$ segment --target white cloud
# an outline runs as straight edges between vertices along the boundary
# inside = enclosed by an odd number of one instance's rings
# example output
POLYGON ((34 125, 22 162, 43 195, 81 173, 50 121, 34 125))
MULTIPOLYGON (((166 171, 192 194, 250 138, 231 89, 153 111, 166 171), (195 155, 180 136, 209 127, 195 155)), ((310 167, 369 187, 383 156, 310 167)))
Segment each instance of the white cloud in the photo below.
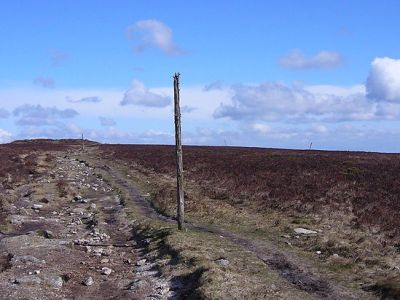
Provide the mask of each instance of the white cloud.
POLYGON ((12 134, 9 132, 0 128, 0 143, 5 143, 10 142, 12 138, 12 134))
POLYGON ((394 120, 398 120, 400 115, 400 103, 388 102, 381 102, 377 104, 376 115, 377 116, 381 116, 385 118, 385 119, 394 120))
POLYGON ((54 79, 47 77, 36 77, 35 79, 34 77, 33 83, 37 85, 41 86, 45 88, 53 88, 55 87, 55 83, 54 79))
MULTIPOLYGON (((352 94, 345 96, 340 96, 328 93, 315 93, 300 86, 288 86, 281 83, 271 82, 266 82, 258 85, 235 85, 231 87, 233 92, 230 104, 221 104, 214 112, 214 118, 228 118, 234 120, 248 121, 261 120, 265 121, 310 122, 320 121, 333 122, 382 119, 389 118, 388 114, 381 113, 377 115, 377 104, 370 101, 361 93, 352 94)), ((389 114, 392 118, 394 114, 389 114)))
POLYGON ((58 123, 58 119, 63 119, 72 118, 78 115, 76 111, 72 109, 67 109, 61 110, 55 107, 43 107, 40 105, 34 105, 26 104, 16 108, 13 113, 15 116, 20 118, 16 121, 18 125, 27 126, 38 126, 55 125, 58 123))
POLYGON ((109 127, 110 126, 115 126, 116 124, 115 120, 111 118, 103 117, 99 117, 100 122, 101 126, 109 127))
POLYGON ((0 108, 0 118, 8 118, 10 114, 6 109, 0 108))
POLYGON ((165 24, 158 20, 152 19, 147 20, 142 20, 137 22, 133 25, 128 28, 128 37, 132 39, 137 41, 136 47, 134 48, 136 52, 141 52, 148 48, 157 48, 161 50, 165 53, 169 55, 181 55, 185 52, 177 46, 173 40, 173 33, 171 29, 165 24))
POLYGON ((331 51, 322 51, 311 57, 307 57, 298 49, 294 49, 288 54, 282 57, 279 62, 281 66, 291 69, 330 69, 335 68, 339 66, 343 63, 343 57, 339 53, 331 51))
POLYGON ((73 103, 98 103, 102 101, 103 100, 99 97, 93 96, 89 96, 91 97, 84 97, 80 99, 76 100, 71 99, 70 97, 66 97, 67 101, 73 103))
POLYGON ((218 90, 222 90, 224 87, 224 85, 222 81, 216 81, 212 82, 204 86, 203 90, 205 91, 218 90))
POLYGON ((271 132, 271 127, 265 124, 259 123, 253 123, 255 124, 251 124, 249 128, 255 132, 262 134, 267 134, 271 132))
POLYGON ((375 58, 371 65, 370 71, 366 82, 367 94, 369 98, 378 101, 400 102, 400 59, 394 59, 386 57, 381 58, 375 58))
MULTIPOLYGON (((375 99, 366 94, 366 86, 361 84, 347 87, 328 85, 304 86, 297 82, 293 85, 272 82, 228 86, 216 84, 214 88, 204 90, 203 86, 182 86, 181 97, 184 143, 202 145, 228 145, 257 146, 308 149, 311 141, 314 149, 373 150, 400 151, 398 140, 400 132, 394 129, 400 125, 400 103, 392 100, 375 99)), ((30 87, 0 88, 1 107, 10 112, 27 103, 34 103, 41 108, 35 114, 13 115, 11 122, 3 122, 0 127, 13 134, 12 138, 48 137, 52 138, 79 137, 82 131, 86 137, 102 142, 125 143, 162 143, 173 144, 173 108, 171 104, 173 90, 170 86, 146 88, 140 81, 134 81, 132 88, 125 92, 120 89, 41 89, 30 87), (57 111, 68 110, 71 105, 66 99, 67 94, 74 103, 86 99, 73 107, 79 115, 74 119, 65 118, 47 111, 57 102, 57 111), (93 101, 86 101, 94 95, 102 99, 93 110, 93 101), (102 127, 100 116, 108 120, 103 120, 103 124, 109 124, 102 127), (25 126, 14 127, 14 121, 25 126), (72 120, 77 124, 66 123, 72 120)))
POLYGON ((359 85, 346 86, 324 85, 319 85, 303 86, 304 89, 309 92, 315 94, 330 94, 335 95, 341 97, 345 97, 350 96, 356 94, 365 94, 366 92, 365 85, 361 84, 357 84, 359 85))
POLYGON ((126 105, 131 104, 149 107, 165 107, 170 105, 171 101, 170 97, 151 92, 148 88, 145 87, 143 83, 137 80, 133 80, 132 84, 132 88, 126 92, 122 101, 121 100, 121 105, 126 105))
POLYGON ((315 133, 320 134, 327 134, 329 131, 329 129, 325 126, 321 124, 313 124, 312 127, 312 129, 315 133))

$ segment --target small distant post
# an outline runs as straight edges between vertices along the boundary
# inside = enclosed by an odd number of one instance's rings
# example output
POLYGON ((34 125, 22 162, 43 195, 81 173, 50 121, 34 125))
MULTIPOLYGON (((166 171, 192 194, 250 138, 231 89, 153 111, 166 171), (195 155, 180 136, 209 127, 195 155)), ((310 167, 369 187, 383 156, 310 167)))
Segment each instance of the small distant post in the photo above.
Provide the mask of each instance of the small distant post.
POLYGON ((176 150, 177 172, 177 215, 178 229, 182 230, 184 226, 184 201, 183 178, 183 164, 182 153, 181 130, 181 115, 180 111, 179 80, 180 73, 175 73, 173 77, 174 79, 174 100, 175 122, 175 132, 176 150))
POLYGON ((82 132, 82 152, 86 151, 85 150, 84 140, 84 136, 82 132))

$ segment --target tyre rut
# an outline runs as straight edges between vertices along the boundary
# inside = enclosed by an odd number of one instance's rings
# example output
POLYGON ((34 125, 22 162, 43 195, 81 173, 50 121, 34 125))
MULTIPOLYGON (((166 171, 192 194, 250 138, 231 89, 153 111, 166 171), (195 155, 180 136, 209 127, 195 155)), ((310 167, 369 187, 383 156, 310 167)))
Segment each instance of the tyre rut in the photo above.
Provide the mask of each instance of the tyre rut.
MULTIPOLYGON (((186 222, 185 225, 188 228, 214 234, 227 239, 232 242, 253 253, 270 268, 275 271, 283 278, 292 284, 297 288, 310 294, 318 299, 338 300, 347 299, 359 299, 359 296, 354 294, 342 286, 332 284, 326 279, 316 273, 314 268, 308 265, 299 263, 296 259, 290 258, 287 254, 280 250, 275 246, 255 241, 235 233, 211 226, 186 222)), ((102 169, 109 173, 109 174, 117 184, 121 186, 128 191, 130 197, 134 204, 144 216, 154 219, 172 223, 177 222, 174 218, 158 213, 145 198, 141 196, 137 189, 126 180, 121 173, 107 166, 103 166, 102 169)))

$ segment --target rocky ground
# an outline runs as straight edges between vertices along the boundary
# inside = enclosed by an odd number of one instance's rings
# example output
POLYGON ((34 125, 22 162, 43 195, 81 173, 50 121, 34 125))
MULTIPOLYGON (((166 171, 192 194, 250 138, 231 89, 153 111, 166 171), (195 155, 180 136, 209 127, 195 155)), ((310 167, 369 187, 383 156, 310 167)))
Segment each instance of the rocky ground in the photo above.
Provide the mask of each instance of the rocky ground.
MULTIPOLYGON (((337 247, 323 248, 319 246, 327 233, 324 227, 308 222, 288 223, 284 218, 272 219, 269 214, 260 219, 256 214, 249 215, 210 199, 210 206, 190 184, 197 185, 196 181, 187 180, 187 207, 193 209, 194 202, 202 215, 188 213, 184 231, 178 231, 172 214, 167 214, 158 208, 155 200, 164 183, 175 187, 175 179, 139 166, 103 156, 95 144, 83 152, 77 147, 60 145, 66 149, 39 151, 35 149, 13 155, 8 168, 1 177, 0 218, 0 299, 336 299, 399 299, 398 255, 383 255, 385 264, 378 261, 365 267, 361 266, 359 255, 350 265, 344 246, 337 247), (23 176, 11 168, 16 161, 27 168, 23 176), (296 244, 315 244, 310 251, 298 250, 296 244), (224 221, 234 220, 228 227, 224 221), (383 281, 376 281, 379 276, 383 281)), ((166 197, 173 201, 174 195, 166 193, 166 197)), ((362 231, 360 237, 367 237, 362 231)))
POLYGON ((93 168, 73 158, 60 156, 56 158, 54 166, 42 166, 42 175, 28 185, 24 185, 15 190, 13 204, 7 207, 8 218, 11 224, 6 233, 0 234, 0 299, 173 299, 179 296, 179 282, 170 283, 168 278, 163 278, 143 248, 146 244, 146 240, 140 240, 132 231, 133 220, 129 220, 125 217, 118 193, 95 172, 93 168))

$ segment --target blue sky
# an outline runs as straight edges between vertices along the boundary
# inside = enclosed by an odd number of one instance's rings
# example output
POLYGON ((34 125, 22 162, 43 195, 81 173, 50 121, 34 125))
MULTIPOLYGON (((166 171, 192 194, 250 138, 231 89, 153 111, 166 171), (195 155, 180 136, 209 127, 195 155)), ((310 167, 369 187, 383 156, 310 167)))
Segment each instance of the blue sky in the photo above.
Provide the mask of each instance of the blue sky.
POLYGON ((0 143, 23 138, 47 137, 56 138, 79 137, 82 132, 89 138, 105 142, 136 143, 173 143, 172 76, 176 70, 182 74, 183 135, 185 144, 233 145, 294 148, 307 148, 312 141, 315 149, 358 150, 400 152, 400 22, 398 18, 399 1, 100 1, 37 1, 1 1, 0 21, 0 143))

